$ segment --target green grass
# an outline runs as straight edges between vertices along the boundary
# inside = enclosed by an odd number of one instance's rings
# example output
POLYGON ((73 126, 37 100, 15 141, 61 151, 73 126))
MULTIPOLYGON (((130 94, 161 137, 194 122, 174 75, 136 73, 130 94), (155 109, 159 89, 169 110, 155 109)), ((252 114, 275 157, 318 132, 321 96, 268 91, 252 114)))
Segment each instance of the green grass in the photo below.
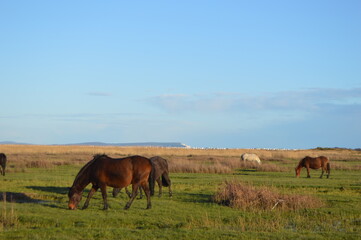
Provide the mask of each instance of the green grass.
MULTIPOLYGON (((294 172, 263 172, 238 170, 231 174, 195 174, 175 173, 171 174, 173 186, 173 198, 169 198, 167 188, 164 189, 162 198, 152 197, 152 210, 146 210, 146 199, 137 199, 128 211, 123 209, 128 199, 123 192, 115 199, 111 195, 112 189, 108 188, 108 197, 110 209, 106 211, 101 210, 103 206, 100 192, 96 193, 87 210, 71 211, 67 209, 67 191, 80 168, 79 166, 60 166, 48 169, 36 168, 16 173, 9 173, 4 177, 0 176, 0 192, 24 193, 31 200, 26 203, 0 202, 1 221, 6 222, 11 216, 17 218, 13 223, 0 227, 0 239, 173 239, 301 239, 360 239, 361 231, 361 171, 332 171, 330 179, 319 179, 320 171, 311 171, 311 179, 305 178, 305 171, 301 173, 301 178, 294 178, 294 172), (212 203, 211 198, 225 180, 239 180, 257 186, 268 186, 283 193, 308 194, 322 199, 326 206, 318 209, 305 209, 294 211, 281 211, 276 209, 272 211, 257 210, 251 211, 238 210, 212 203)), ((84 203, 86 192, 80 205, 84 203)))

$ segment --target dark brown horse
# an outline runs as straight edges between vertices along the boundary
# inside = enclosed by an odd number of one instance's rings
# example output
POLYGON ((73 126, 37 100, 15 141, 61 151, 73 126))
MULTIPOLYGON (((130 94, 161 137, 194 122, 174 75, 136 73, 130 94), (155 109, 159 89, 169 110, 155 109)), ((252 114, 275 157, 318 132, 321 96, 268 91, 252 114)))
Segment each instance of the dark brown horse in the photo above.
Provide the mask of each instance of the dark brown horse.
MULTIPOLYGON (((159 195, 157 196, 161 197, 162 195, 162 187, 169 187, 169 197, 172 197, 171 182, 169 175, 168 164, 167 160, 161 157, 157 156, 150 158, 152 165, 154 173, 154 178, 157 182, 159 187, 159 195)), ((115 198, 121 189, 119 188, 114 188, 113 191, 113 195, 115 198)), ((133 196, 132 195, 126 188, 125 190, 129 197, 133 196)), ((142 192, 140 188, 140 194, 142 198, 142 192)))
POLYGON ((134 156, 116 159, 108 157, 107 155, 95 155, 94 158, 81 168, 75 179, 73 184, 68 193, 69 201, 68 205, 69 209, 76 209, 82 198, 82 192, 87 185, 91 183, 92 187, 84 204, 83 209, 87 208, 90 200, 94 193, 100 188, 101 190, 104 203, 104 209, 108 209, 106 186, 109 186, 115 188, 122 188, 132 184, 132 197, 125 206, 127 210, 131 205, 136 196, 137 191, 139 187, 142 187, 147 197, 147 209, 151 208, 150 193, 154 191, 154 181, 151 174, 152 168, 151 161, 147 158, 139 156, 134 156), (150 184, 150 190, 148 186, 148 179, 151 175, 150 184))
POLYGON ((298 165, 295 169, 296 173, 296 177, 299 177, 302 167, 305 167, 307 170, 307 177, 310 178, 310 168, 313 169, 317 169, 321 168, 322 169, 322 173, 320 177, 321 178, 322 178, 325 171, 328 173, 327 178, 329 178, 330 172, 330 164, 328 158, 323 156, 318 157, 314 158, 307 156, 301 160, 298 165))
POLYGON ((1 165, 0 174, 3 174, 1 175, 5 176, 5 172, 7 159, 6 155, 4 153, 0 153, 0 167, 1 165))

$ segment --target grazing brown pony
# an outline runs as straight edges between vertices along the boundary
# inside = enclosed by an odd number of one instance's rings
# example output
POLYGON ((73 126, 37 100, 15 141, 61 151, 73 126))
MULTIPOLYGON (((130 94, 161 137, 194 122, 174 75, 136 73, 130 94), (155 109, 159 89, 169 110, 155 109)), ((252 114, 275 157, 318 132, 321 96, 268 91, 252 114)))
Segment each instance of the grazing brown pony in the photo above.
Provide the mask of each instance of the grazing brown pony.
MULTIPOLYGON (((169 175, 168 164, 167 160, 161 157, 157 156, 150 158, 152 165, 154 173, 154 178, 157 182, 159 187, 159 195, 157 196, 161 197, 162 195, 162 187, 169 187, 169 197, 172 197, 171 182, 169 175)), ((114 188, 113 191, 113 195, 115 198, 121 189, 119 188, 114 188)), ((131 197, 132 196, 130 192, 126 188, 125 190, 129 197, 131 197)), ((142 198, 142 192, 140 188, 140 194, 142 198)))
POLYGON ((302 167, 305 167, 307 170, 307 177, 310 178, 310 168, 313 169, 317 169, 321 168, 322 169, 322 173, 320 177, 321 178, 322 178, 325 171, 328 173, 327 178, 329 178, 330 172, 330 164, 328 158, 323 156, 318 157, 314 158, 307 156, 301 160, 298 165, 295 169, 296 173, 296 177, 299 177, 302 167))
POLYGON ((5 171, 7 159, 6 155, 4 153, 0 153, 0 167, 1 165, 0 174, 3 174, 1 175, 5 176, 5 171))
POLYGON ((69 199, 68 207, 72 210, 76 209, 82 198, 82 193, 85 187, 90 183, 93 185, 84 204, 83 209, 87 208, 90 200, 94 193, 100 188, 101 190, 104 203, 104 210, 108 209, 106 186, 109 186, 115 188, 122 188, 132 184, 132 197, 124 207, 128 210, 136 196, 137 191, 140 186, 142 187, 147 197, 147 209, 151 209, 150 193, 154 191, 154 179, 151 174, 152 168, 151 161, 147 158, 139 156, 134 156, 116 159, 108 157, 107 155, 95 155, 93 159, 83 166, 77 175, 72 186, 69 191, 68 195, 69 199), (151 175, 150 186, 150 190, 148 186, 148 179, 151 175))

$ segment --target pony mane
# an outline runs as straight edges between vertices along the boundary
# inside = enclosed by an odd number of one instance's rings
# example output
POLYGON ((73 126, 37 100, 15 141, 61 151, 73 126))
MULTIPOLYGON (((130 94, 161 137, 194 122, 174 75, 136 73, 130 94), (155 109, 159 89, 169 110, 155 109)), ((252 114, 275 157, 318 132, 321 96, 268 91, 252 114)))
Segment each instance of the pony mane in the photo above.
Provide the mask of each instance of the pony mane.
POLYGON ((105 154, 96 154, 93 156, 93 160, 95 160, 100 158, 105 157, 109 158, 110 157, 105 154))
POLYGON ((75 181, 74 179, 73 187, 74 185, 84 173, 91 164, 98 159, 99 159, 103 157, 109 157, 105 154, 98 154, 94 155, 92 160, 91 160, 82 167, 76 176, 75 181))
POLYGON ((304 163, 306 158, 308 158, 308 156, 307 156, 303 158, 299 161, 299 162, 296 168, 301 168, 303 164, 304 163))

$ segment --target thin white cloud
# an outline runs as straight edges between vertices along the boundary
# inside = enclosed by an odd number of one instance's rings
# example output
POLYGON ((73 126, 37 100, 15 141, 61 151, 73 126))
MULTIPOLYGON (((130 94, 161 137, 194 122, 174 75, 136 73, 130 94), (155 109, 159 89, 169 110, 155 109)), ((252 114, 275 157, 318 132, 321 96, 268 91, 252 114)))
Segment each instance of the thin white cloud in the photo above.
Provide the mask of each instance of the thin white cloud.
POLYGON ((277 111, 288 111, 292 112, 297 111, 311 112, 320 111, 327 105, 330 108, 334 108, 350 106, 356 107, 361 105, 361 88, 347 89, 327 89, 316 88, 314 89, 306 89, 295 91, 286 91, 253 95, 246 93, 221 93, 185 95, 187 94, 163 95, 157 96, 147 99, 147 101, 160 108, 168 112, 178 113, 181 112, 198 112, 209 113, 232 112, 238 112, 277 111))
POLYGON ((101 97, 107 97, 112 96, 112 94, 107 92, 89 92, 86 94, 90 96, 101 97))

